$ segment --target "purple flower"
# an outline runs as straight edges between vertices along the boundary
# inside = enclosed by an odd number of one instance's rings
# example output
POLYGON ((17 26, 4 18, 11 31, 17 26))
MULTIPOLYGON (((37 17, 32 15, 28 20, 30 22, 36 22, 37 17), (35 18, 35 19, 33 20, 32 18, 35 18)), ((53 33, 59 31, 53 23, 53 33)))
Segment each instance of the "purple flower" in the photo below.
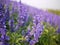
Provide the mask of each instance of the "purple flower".
POLYGON ((14 5, 17 6, 18 17, 17 21, 18 23, 15 29, 16 30, 18 30, 20 26, 25 26, 27 22, 29 16, 28 13, 27 8, 24 6, 23 5, 21 2, 14 2, 18 5, 14 5))
POLYGON ((55 32, 60 33, 60 28, 57 28, 59 29, 55 32))
POLYGON ((10 17, 9 7, 5 9, 5 20, 8 21, 9 21, 10 17))
POLYGON ((14 20, 12 16, 12 19, 9 20, 9 24, 11 32, 14 32, 14 20))
POLYGON ((37 41, 38 43, 38 39, 41 35, 43 31, 43 24, 40 22, 42 22, 42 18, 40 18, 40 15, 33 15, 33 23, 32 30, 30 29, 32 31, 28 32, 28 36, 27 34, 25 38, 27 39, 25 40, 28 40, 30 45, 34 45, 37 41), (32 38, 32 36, 33 36, 33 37, 32 38), (31 38, 31 39, 30 40, 30 38, 31 38))
MULTIPOLYGON (((3 7, 5 6, 5 2, 6 0, 0 0, 0 34, 1 36, 0 36, 0 41, 3 42, 4 45, 6 45, 4 44, 6 42, 6 39, 5 36, 8 36, 6 34, 7 29, 6 29, 6 21, 7 21, 7 17, 9 15, 9 13, 7 14, 7 11, 5 11, 7 9, 3 7), (2 3, 1 3, 2 2, 2 3), (7 15, 7 16, 6 15, 7 15), (6 16, 6 17, 5 17, 6 16)), ((8 44, 7 42, 6 44, 8 44)))
POLYGON ((0 42, 0 45, 4 45, 4 43, 2 42, 0 42))
POLYGON ((36 41, 35 43, 35 40, 31 40, 29 45, 35 45, 36 41))
POLYGON ((18 15, 18 20, 20 21, 18 21, 21 26, 25 25, 25 21, 26 22, 28 18, 28 14, 27 10, 21 3, 21 1, 18 6, 18 10, 19 14, 18 15))

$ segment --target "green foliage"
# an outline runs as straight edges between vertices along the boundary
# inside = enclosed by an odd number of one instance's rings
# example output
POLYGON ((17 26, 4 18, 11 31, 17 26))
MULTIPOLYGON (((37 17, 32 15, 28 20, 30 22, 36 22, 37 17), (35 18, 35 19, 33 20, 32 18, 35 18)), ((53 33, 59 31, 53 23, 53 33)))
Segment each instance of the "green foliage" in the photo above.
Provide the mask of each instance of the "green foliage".
POLYGON ((48 11, 55 14, 60 15, 60 10, 54 10, 48 9, 48 11))
POLYGON ((36 43, 36 45, 58 45, 56 42, 56 41, 58 38, 57 37, 58 35, 56 33, 57 27, 54 27, 47 23, 44 23, 44 30, 40 38, 39 37, 39 42, 36 43))

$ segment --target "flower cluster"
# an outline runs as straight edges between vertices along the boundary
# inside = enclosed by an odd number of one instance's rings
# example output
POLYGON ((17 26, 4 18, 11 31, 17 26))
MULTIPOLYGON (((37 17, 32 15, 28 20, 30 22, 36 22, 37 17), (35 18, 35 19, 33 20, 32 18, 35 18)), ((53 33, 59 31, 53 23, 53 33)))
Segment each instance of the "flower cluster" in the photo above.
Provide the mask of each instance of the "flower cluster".
POLYGON ((27 22, 29 14, 28 16, 28 12, 27 9, 23 6, 21 2, 18 4, 18 9, 19 15, 18 13, 19 18, 18 16, 20 26, 24 26, 25 24, 25 22, 27 22))
POLYGON ((29 43, 29 45, 34 45, 37 41, 38 43, 38 39, 41 35, 43 31, 43 26, 42 19, 40 17, 42 16, 38 15, 33 15, 33 20, 32 24, 33 22, 32 31, 28 26, 28 32, 25 38, 26 38, 26 39, 29 43))

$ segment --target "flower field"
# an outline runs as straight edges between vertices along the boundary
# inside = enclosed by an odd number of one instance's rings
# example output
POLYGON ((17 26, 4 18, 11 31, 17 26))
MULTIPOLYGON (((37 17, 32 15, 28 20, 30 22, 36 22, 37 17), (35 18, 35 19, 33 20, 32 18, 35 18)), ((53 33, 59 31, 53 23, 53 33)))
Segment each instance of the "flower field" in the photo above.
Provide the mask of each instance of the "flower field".
POLYGON ((56 11, 55 12, 51 10, 45 11, 41 9, 39 9, 26 5, 21 2, 12 1, 8 0, 0 0, 0 45, 60 45, 60 12, 56 11))

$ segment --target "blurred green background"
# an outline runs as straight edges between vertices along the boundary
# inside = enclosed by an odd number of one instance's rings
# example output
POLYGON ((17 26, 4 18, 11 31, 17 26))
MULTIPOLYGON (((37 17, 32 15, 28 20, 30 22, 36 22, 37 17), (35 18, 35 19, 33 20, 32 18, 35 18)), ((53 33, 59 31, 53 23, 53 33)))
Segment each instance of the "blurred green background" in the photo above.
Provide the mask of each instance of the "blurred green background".
POLYGON ((56 10, 48 9, 48 11, 55 14, 60 15, 60 10, 56 10))

